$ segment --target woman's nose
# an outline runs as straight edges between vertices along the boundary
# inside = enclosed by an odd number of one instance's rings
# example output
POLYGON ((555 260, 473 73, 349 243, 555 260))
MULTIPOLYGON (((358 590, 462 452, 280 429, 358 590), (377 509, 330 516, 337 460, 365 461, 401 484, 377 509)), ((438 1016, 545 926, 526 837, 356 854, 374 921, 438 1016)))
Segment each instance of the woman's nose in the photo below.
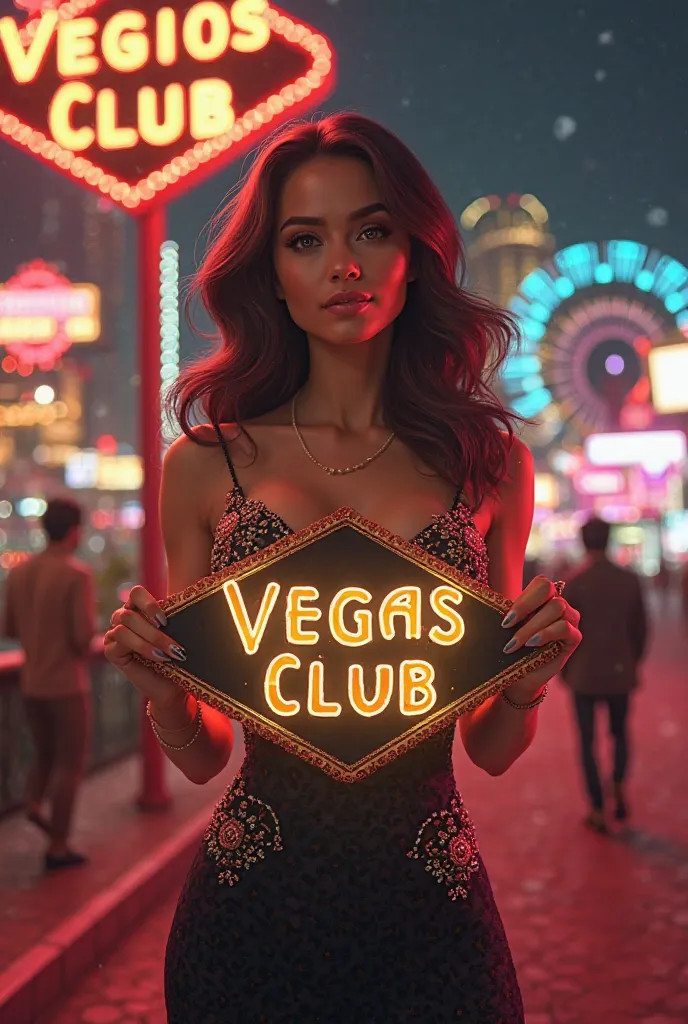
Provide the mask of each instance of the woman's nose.
POLYGON ((335 261, 332 267, 331 276, 331 281, 348 280, 358 280, 361 275, 361 268, 357 261, 349 257, 335 261))

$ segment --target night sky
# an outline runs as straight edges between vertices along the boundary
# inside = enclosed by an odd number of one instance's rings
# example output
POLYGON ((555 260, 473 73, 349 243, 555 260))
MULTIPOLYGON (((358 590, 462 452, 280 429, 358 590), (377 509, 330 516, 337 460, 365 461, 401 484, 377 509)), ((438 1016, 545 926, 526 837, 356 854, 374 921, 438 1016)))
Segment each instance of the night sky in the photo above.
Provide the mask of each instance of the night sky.
MULTIPOLYGON (((469 201, 487 193, 532 192, 547 206, 558 247, 578 241, 620 237, 635 238, 688 263, 688 73, 687 69, 688 7, 679 0, 577 0, 316 0, 283 0, 283 7, 329 36, 338 54, 338 86, 321 110, 354 109, 385 123, 409 144, 429 170, 458 217, 469 201)), ((37 200, 71 193, 77 186, 0 142, 0 194, 17 200, 1 213, 0 277, 5 278, 20 261, 39 255, 31 246, 37 223, 37 200)), ((183 272, 192 271, 195 243, 204 225, 236 181, 240 160, 180 200, 170 210, 170 234, 181 243, 183 272)), ((122 383, 128 383, 127 367, 133 365, 132 308, 122 309, 119 341, 122 383)), ((0 0, 0 15, 15 11, 9 0, 0 0)), ((182 354, 191 354, 195 345, 187 337, 182 354)))

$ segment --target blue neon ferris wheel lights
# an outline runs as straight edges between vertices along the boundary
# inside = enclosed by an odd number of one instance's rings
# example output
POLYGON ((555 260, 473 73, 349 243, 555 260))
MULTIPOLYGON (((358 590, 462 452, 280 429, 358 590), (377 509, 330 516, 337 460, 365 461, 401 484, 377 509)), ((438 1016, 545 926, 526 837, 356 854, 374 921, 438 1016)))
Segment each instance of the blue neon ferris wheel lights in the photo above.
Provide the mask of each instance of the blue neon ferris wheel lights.
POLYGON ((593 243, 579 243, 562 250, 554 256, 553 261, 563 275, 577 287, 586 287, 592 284, 594 280, 594 270, 599 261, 598 247, 593 243))
POLYGON ((688 269, 671 257, 664 256, 659 259, 655 268, 655 286, 653 290, 658 297, 664 299, 671 293, 676 291, 688 283, 688 269))
POLYGON ((673 258, 632 240, 617 239, 600 243, 592 242, 578 243, 563 249, 554 255, 551 261, 527 275, 509 305, 520 327, 521 342, 517 349, 506 361, 500 376, 511 406, 517 413, 527 418, 534 417, 555 400, 548 381, 548 374, 542 371, 541 349, 547 334, 548 324, 560 305, 580 290, 618 283, 634 286, 640 292, 658 298, 682 332, 688 337, 688 268, 673 258))
POLYGON ((614 270, 614 279, 621 282, 631 283, 642 268, 648 252, 647 247, 639 243, 627 240, 612 240, 607 243, 607 257, 614 270))
POLYGON ((573 295, 576 289, 575 284, 567 277, 560 277, 555 280, 554 285, 557 295, 563 299, 568 298, 573 295))
POLYGON ((547 388, 543 387, 536 390, 516 398, 511 404, 514 411, 519 415, 528 418, 535 416, 542 412, 553 400, 552 394, 547 388))
POLYGON ((612 282, 614 278, 614 271, 612 267, 609 263, 604 262, 599 264, 595 267, 594 274, 594 279, 597 284, 607 284, 612 282))
POLYGON ((655 282, 655 276, 651 271, 644 269, 637 274, 634 281, 635 287, 642 291, 649 292, 651 291, 655 282))
POLYGON ((688 305, 688 289, 685 289, 681 292, 673 292, 665 297, 664 303, 667 310, 673 314, 677 313, 688 305))

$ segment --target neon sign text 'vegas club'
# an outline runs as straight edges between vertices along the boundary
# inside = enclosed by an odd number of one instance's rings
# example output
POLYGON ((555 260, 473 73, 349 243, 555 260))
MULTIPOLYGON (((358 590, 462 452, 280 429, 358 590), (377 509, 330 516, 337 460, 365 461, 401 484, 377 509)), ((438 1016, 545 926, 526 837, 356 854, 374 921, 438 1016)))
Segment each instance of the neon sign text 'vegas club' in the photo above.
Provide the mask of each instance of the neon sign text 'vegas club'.
POLYGON ((133 211, 213 160, 305 101, 327 84, 332 70, 331 52, 325 39, 306 26, 296 23, 263 0, 235 0, 231 4, 208 0, 182 6, 162 5, 152 0, 127 5, 111 0, 74 0, 54 10, 46 10, 21 29, 11 16, 0 19, 0 120, 0 131, 133 211))
MULTIPOLYGON (((349 628, 344 619, 350 605, 367 606, 373 601, 373 594, 363 587, 341 588, 329 602, 327 621, 330 635, 341 646, 354 648, 371 644, 373 639, 373 613, 369 608, 359 607, 350 614, 355 628, 349 628)), ((238 583, 231 579, 223 587, 233 622, 246 654, 256 654, 280 594, 280 584, 273 581, 266 585, 257 615, 252 623, 238 583)), ((406 640, 421 640, 423 599, 420 586, 401 586, 393 589, 380 600, 377 621, 381 638, 392 642, 396 637, 396 618, 402 619, 406 640)), ((436 670, 428 660, 406 658, 399 665, 399 711, 406 716, 425 714, 434 706, 438 697, 433 685, 436 670)), ((317 587, 299 585, 288 588, 284 611, 285 634, 288 645, 317 645, 321 634, 315 629, 304 628, 304 623, 319 621, 324 613, 313 604, 321 598, 317 587)), ((393 696, 394 668, 389 664, 375 665, 375 685, 372 697, 366 696, 363 665, 353 662, 348 667, 348 697, 352 710, 365 717, 377 716, 388 707, 393 696)), ((464 620, 456 609, 463 599, 461 590, 442 584, 429 593, 429 604, 434 614, 446 623, 445 629, 436 623, 428 630, 428 640, 443 647, 458 643, 465 634, 464 620)), ((301 660, 294 652, 276 654, 269 662, 264 680, 264 693, 267 705, 277 715, 285 717, 299 714, 301 706, 298 700, 285 700, 280 689, 282 672, 301 669, 301 660)), ((342 704, 336 701, 326 701, 324 693, 324 663, 314 659, 308 669, 308 715, 337 718, 342 712, 342 704)))

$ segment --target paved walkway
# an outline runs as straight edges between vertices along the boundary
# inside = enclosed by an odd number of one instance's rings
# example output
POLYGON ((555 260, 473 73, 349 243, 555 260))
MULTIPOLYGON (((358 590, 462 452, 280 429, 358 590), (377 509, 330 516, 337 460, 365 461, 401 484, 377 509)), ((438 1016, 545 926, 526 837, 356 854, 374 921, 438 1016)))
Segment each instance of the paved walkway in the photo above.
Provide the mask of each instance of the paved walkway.
POLYGON ((0 973, 11 966, 12 962, 42 940, 46 934, 76 912, 93 897, 101 893, 140 859, 175 833, 204 806, 216 799, 227 784, 226 773, 203 789, 191 783, 171 763, 165 772, 173 801, 171 809, 163 813, 141 814, 135 805, 139 784, 139 760, 135 756, 102 770, 86 780, 79 798, 73 840, 75 847, 90 855, 90 863, 83 867, 46 876, 42 867, 46 841, 42 834, 21 815, 12 815, 0 822, 0 973))
MULTIPOLYGON (((473 767, 459 748, 456 753, 457 778, 474 819, 517 964, 530 1024, 686 1024, 688 1020, 688 802, 685 797, 685 780, 688 776, 688 641, 676 609, 663 612, 655 636, 645 684, 634 709, 633 829, 607 839, 587 832, 580 823, 585 809, 575 763, 575 743, 566 692, 557 684, 542 709, 540 729, 533 747, 506 776, 494 780, 473 767)), ((161 984, 162 954, 174 906, 173 896, 99 968, 84 978, 79 990, 45 1024, 165 1024, 161 984)))

